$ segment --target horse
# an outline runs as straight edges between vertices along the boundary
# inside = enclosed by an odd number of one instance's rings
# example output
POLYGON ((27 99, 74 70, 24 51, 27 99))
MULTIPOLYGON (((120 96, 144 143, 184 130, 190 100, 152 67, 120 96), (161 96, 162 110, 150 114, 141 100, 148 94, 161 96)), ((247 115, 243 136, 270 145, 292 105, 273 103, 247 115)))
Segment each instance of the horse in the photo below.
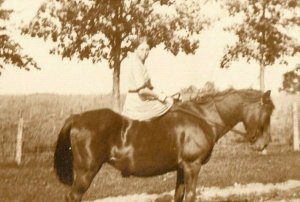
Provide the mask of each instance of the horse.
POLYGON ((179 103, 173 106, 170 111, 162 116, 150 121, 138 121, 127 118, 109 109, 104 108, 71 115, 65 122, 59 134, 54 157, 54 168, 59 179, 62 183, 71 186, 71 190, 65 197, 67 201, 80 201, 103 164, 107 163, 120 170, 123 177, 132 175, 141 177, 154 176, 177 170, 177 175, 174 198, 174 202, 195 202, 197 181, 201 166, 208 162, 214 146, 218 140, 240 122, 244 124, 246 132, 245 136, 251 144, 253 149, 261 151, 270 143, 270 119, 274 106, 270 96, 271 91, 263 92, 251 89, 229 89, 223 91, 208 93, 204 96, 195 98, 191 100, 179 103))

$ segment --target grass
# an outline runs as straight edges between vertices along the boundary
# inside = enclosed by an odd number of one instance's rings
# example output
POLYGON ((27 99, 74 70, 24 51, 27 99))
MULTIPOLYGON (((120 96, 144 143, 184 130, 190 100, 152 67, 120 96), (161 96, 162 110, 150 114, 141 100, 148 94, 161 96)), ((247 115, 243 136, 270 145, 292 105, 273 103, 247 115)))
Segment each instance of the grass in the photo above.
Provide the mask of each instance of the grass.
MULTIPOLYGON (((218 144, 213 152, 212 158, 207 164, 202 167, 198 181, 198 190, 203 186, 208 187, 215 186, 222 187, 231 186, 236 183, 241 184, 245 184, 253 182, 270 183, 283 182, 290 179, 300 180, 300 152, 293 152, 290 147, 282 145, 271 145, 268 155, 262 155, 251 150, 247 144, 236 144, 227 146, 218 144)), ((44 152, 35 154, 27 155, 22 165, 18 166, 11 164, 4 164, 0 165, 0 195, 1 201, 30 201, 34 202, 45 201, 63 201, 63 195, 68 192, 68 187, 64 186, 57 179, 52 168, 53 160, 52 152, 44 152)), ((93 200, 110 196, 147 193, 152 194, 160 194, 167 191, 168 192, 175 188, 175 172, 155 177, 143 178, 134 177, 122 178, 120 172, 108 165, 104 165, 94 180, 91 186, 84 197, 84 200, 93 200)), ((298 194, 297 190, 293 193, 279 193, 275 195, 271 193, 261 196, 230 196, 227 200, 222 199, 221 201, 237 201, 234 199, 242 199, 240 201, 259 201, 259 197, 266 199, 274 197, 278 199, 283 199, 287 194, 292 198, 294 193, 298 194)))
MULTIPOLYGON (((5 145, 13 145, 6 151, 2 151, 2 154, 13 153, 15 139, 19 117, 21 113, 24 119, 24 129, 23 133, 24 139, 24 152, 31 152, 39 150, 48 150, 55 145, 58 133, 65 119, 71 114, 93 109, 106 107, 111 108, 112 98, 110 95, 89 96, 77 95, 70 95, 66 96, 62 95, 46 94, 35 94, 37 95, 17 96, 0 96, 1 101, 0 106, 0 132, 1 134, 0 141, 1 146, 5 141, 5 145)), ((272 123, 271 128, 272 138, 274 142, 282 144, 291 144, 293 131, 292 130, 292 121, 291 104, 294 102, 300 103, 300 99, 296 96, 282 96, 274 98, 276 109, 272 117, 272 123)), ((226 137, 221 140, 224 143, 231 143, 232 139, 237 140, 242 139, 238 136, 231 138, 227 134, 227 139, 226 137)))
POLYGON ((61 95, 43 94, 35 94, 37 95, 17 96, 0 96, 1 101, 0 106, 0 134, 1 132, 0 141, 0 154, 2 157, 0 161, 11 161, 13 157, 16 138, 18 121, 21 114, 24 119, 23 140, 23 151, 25 154, 34 152, 49 151, 53 148, 56 142, 59 131, 63 124, 65 119, 72 113, 78 113, 87 110, 106 107, 111 107, 111 96, 107 95, 92 96, 72 95, 65 96, 61 95))

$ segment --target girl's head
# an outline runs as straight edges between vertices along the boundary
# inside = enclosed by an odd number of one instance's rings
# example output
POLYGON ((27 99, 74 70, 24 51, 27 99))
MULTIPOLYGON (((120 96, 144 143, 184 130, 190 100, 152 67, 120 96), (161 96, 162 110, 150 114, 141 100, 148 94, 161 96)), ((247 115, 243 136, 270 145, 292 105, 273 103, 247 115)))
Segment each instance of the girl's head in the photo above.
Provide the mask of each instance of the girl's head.
POLYGON ((136 47, 135 53, 136 53, 138 58, 144 63, 148 56, 150 49, 148 42, 146 37, 141 37, 139 38, 134 42, 137 48, 136 47))

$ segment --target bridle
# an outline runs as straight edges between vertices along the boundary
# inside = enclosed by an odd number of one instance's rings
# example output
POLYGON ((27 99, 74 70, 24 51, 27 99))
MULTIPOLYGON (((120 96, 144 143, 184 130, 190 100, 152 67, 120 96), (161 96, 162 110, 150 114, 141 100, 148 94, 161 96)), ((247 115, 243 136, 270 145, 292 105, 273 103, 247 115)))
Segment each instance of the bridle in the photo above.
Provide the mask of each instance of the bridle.
MULTIPOLYGON (((259 124, 255 129, 254 127, 255 133, 252 133, 255 135, 247 135, 247 137, 251 143, 255 142, 256 138, 257 140, 257 135, 256 135, 258 130, 261 130, 261 126, 259 124)), ((261 98, 259 101, 261 106, 260 109, 258 123, 261 123, 262 114, 264 109, 265 105, 269 105, 266 103, 265 104, 261 98)))

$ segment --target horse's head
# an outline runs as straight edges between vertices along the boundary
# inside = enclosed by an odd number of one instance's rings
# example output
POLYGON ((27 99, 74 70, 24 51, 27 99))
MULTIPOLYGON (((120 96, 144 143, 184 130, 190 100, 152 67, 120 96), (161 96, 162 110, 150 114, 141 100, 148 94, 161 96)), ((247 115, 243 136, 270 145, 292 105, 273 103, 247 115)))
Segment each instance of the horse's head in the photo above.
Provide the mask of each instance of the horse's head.
POLYGON ((247 136, 254 149, 257 150, 261 151, 262 150, 268 145, 271 140, 270 131, 270 119, 272 112, 274 108, 274 105, 270 96, 271 92, 270 90, 262 94, 262 95, 259 101, 253 102, 254 103, 249 103, 244 106, 244 110, 243 112, 244 118, 243 122, 247 131, 247 136))

